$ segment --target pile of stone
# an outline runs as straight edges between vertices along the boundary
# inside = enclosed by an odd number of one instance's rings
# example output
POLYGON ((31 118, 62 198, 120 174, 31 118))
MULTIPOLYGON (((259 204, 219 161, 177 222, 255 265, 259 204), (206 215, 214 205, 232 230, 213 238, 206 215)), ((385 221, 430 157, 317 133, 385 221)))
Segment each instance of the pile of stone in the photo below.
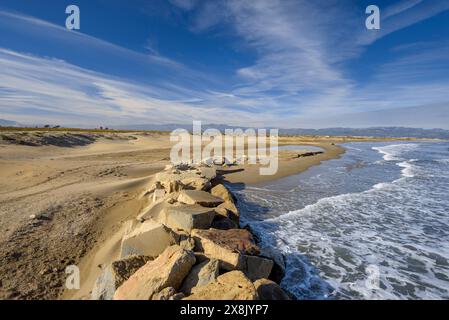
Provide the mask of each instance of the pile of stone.
POLYGON ((290 299, 278 284, 284 275, 285 266, 283 256, 266 250, 261 251, 250 232, 239 227, 239 214, 234 196, 222 182, 222 177, 217 176, 216 165, 208 166, 203 164, 199 166, 184 165, 170 166, 155 176, 155 182, 145 195, 151 199, 149 205, 132 221, 127 222, 126 231, 121 242, 120 260, 114 261, 111 265, 104 267, 91 293, 91 299, 146 300, 202 300, 206 299, 219 300, 290 299))

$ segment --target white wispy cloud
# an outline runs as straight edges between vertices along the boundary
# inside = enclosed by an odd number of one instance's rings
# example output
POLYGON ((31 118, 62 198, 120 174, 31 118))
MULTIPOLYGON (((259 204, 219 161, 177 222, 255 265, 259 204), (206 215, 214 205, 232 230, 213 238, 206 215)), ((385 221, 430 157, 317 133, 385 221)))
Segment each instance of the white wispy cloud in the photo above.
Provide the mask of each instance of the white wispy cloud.
POLYGON ((65 27, 48 22, 31 16, 0 10, 0 26, 2 25, 10 31, 17 31, 27 35, 31 34, 35 34, 40 37, 45 37, 52 38, 62 45, 73 45, 71 46, 81 45, 90 47, 93 51, 112 52, 117 55, 123 56, 130 60, 145 61, 149 63, 160 65, 165 67, 178 68, 183 68, 183 65, 173 60, 157 55, 147 55, 133 51, 103 40, 86 34, 81 32, 69 31, 65 27))
POLYGON ((384 10, 382 10, 382 18, 384 19, 401 13, 410 9, 423 2, 425 0, 403 0, 391 5, 384 10))
POLYGON ((381 10, 383 18, 381 32, 368 32, 364 27, 364 8, 358 13, 340 1, 332 0, 328 2, 281 0, 239 1, 235 0, 219 1, 171 0, 172 4, 194 16, 191 27, 194 32, 213 32, 214 28, 225 26, 238 36, 240 45, 255 53, 256 61, 235 71, 235 79, 225 79, 190 68, 177 61, 160 55, 154 42, 148 43, 147 52, 136 52, 106 41, 78 32, 71 32, 62 27, 28 16, 0 11, 0 28, 22 35, 28 35, 54 42, 69 49, 85 48, 100 62, 103 58, 127 61, 129 67, 144 75, 141 80, 132 79, 104 70, 95 72, 54 57, 41 57, 6 49, 0 38, 0 117, 24 122, 95 125, 118 125, 129 124, 187 122, 192 119, 238 125, 297 126, 319 116, 412 106, 449 101, 447 69, 447 45, 436 47, 427 43, 416 45, 412 54, 400 47, 395 48, 400 57, 386 62, 370 74, 370 80, 361 84, 349 74, 346 63, 360 55, 366 47, 383 37, 447 10, 449 3, 419 0, 401 1, 381 10))
MULTIPOLYGON (((102 123, 113 124, 160 122, 185 122, 191 119, 207 120, 213 118, 210 111, 224 108, 222 104, 212 105, 206 103, 215 99, 213 94, 196 88, 213 85, 221 81, 215 77, 189 68, 178 62, 160 55, 154 50, 148 54, 133 51, 100 39, 78 32, 72 32, 60 26, 32 17, 0 10, 0 28, 22 35, 34 37, 56 44, 67 52, 79 48, 89 48, 88 53, 96 60, 106 57, 126 64, 135 69, 142 70, 143 75, 147 74, 155 79, 148 82, 139 82, 105 73, 96 72, 70 64, 60 58, 40 57, 3 48, 0 40, 0 115, 5 118, 10 118, 27 123, 40 123, 51 121, 63 124, 74 124, 97 125, 102 123)), ((242 114, 237 119, 248 119, 248 115, 242 114)), ((225 108, 221 112, 232 118, 225 108)))
POLYGON ((216 122, 217 114, 229 119, 236 118, 240 123, 253 120, 252 114, 242 111, 230 110, 218 105, 202 104, 198 102, 210 101, 219 96, 215 93, 198 93, 190 92, 191 95, 198 95, 198 99, 185 100, 161 98, 155 96, 184 96, 184 94, 175 92, 172 88, 163 95, 160 88, 128 82, 116 78, 77 67, 60 60, 42 58, 19 53, 4 49, 0 49, 0 114, 2 118, 13 119, 27 123, 55 123, 65 125, 75 124, 88 126, 157 123, 187 123, 192 120, 202 120, 208 122, 216 122))
MULTIPOLYGON (((423 88, 418 96, 406 79, 410 74, 405 68, 399 69, 398 65, 413 57, 404 57, 401 62, 395 61, 395 70, 390 62, 376 70, 373 78, 382 82, 373 81, 362 87, 348 75, 345 63, 361 54, 367 46, 387 35, 412 25, 449 9, 449 2, 415 0, 409 1, 399 1, 381 9, 382 27, 380 31, 367 31, 364 24, 365 15, 364 8, 350 7, 344 1, 328 1, 324 3, 315 1, 265 0, 247 2, 231 0, 218 3, 210 2, 199 10, 193 23, 194 31, 204 32, 221 23, 230 26, 241 38, 246 46, 254 50, 258 57, 254 64, 237 70, 242 82, 232 93, 237 96, 250 98, 255 102, 264 97, 282 97, 270 106, 280 106, 283 110, 298 114, 303 117, 332 113, 336 114, 344 112, 367 110, 385 105, 392 107, 401 107, 412 99, 433 101, 435 92, 440 93, 440 84, 426 82, 431 73, 426 74, 425 69, 415 73, 422 81, 423 88), (363 95, 374 97, 384 95, 383 99, 367 101, 363 95), (402 84, 387 80, 394 73, 395 78, 402 80, 402 84)), ((435 59, 439 50, 431 50, 426 53, 430 59, 435 59)), ((449 100, 449 96, 439 94, 437 98, 449 100)), ((439 52, 447 55, 448 50, 440 48, 439 52)), ((425 64, 420 64, 421 68, 426 69, 425 64)))
POLYGON ((406 0, 404 0, 381 9, 381 28, 378 32, 366 34, 360 34, 357 41, 362 45, 368 45, 392 33, 410 26, 434 16, 444 11, 449 10, 449 2, 445 1, 406 0))

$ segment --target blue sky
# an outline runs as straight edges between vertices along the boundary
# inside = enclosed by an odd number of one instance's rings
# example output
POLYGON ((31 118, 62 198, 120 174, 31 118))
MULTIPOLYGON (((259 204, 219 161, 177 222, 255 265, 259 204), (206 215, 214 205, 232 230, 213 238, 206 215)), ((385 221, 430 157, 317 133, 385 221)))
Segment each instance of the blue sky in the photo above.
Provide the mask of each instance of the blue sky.
POLYGON ((449 0, 353 1, 346 0, 312 1, 289 0, 221 1, 182 0, 152 1, 136 0, 40 1, 2 0, 0 7, 0 118, 28 124, 41 123, 82 126, 111 126, 156 123, 188 123, 192 120, 214 123, 249 126, 308 127, 364 126, 384 124, 426 127, 449 127, 449 0), (70 4, 78 5, 81 12, 81 31, 65 30, 65 7, 70 4), (372 3, 381 9, 381 30, 365 29, 365 8, 372 3), (401 120, 400 113, 415 112, 416 116, 401 120))

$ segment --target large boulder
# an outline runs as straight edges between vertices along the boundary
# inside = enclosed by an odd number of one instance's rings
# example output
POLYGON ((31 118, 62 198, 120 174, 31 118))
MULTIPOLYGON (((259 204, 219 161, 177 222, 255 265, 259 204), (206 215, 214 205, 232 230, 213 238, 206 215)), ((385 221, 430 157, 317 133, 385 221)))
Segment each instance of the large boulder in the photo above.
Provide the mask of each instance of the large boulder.
POLYGON ((197 176, 193 177, 188 177, 181 180, 182 186, 183 184, 183 189, 190 190, 201 190, 205 191, 210 189, 211 188, 211 184, 209 180, 208 179, 197 176))
POLYGON ((226 217, 232 220, 238 224, 239 224, 239 216, 240 218, 239 212, 237 208, 234 203, 228 201, 221 204, 215 208, 216 213, 226 217))
POLYGON ((210 227, 215 215, 215 211, 211 208, 203 207, 199 205, 193 205, 176 203, 176 204, 168 206, 162 209, 160 213, 157 218, 158 221, 169 227, 174 230, 183 230, 189 232, 193 229, 206 229, 210 227))
POLYGON ((121 260, 115 261, 104 269, 96 281, 93 289, 91 293, 91 300, 112 300, 116 289, 135 272, 149 261, 151 259, 146 256, 142 256, 134 255, 121 260))
POLYGON ((185 279, 181 287, 180 291, 186 294, 190 294, 193 287, 200 287, 206 285, 211 282, 216 280, 219 275, 219 261, 215 259, 209 259, 194 266, 191 270, 189 274, 185 279))
POLYGON ((213 167, 207 167, 203 166, 199 168, 201 176, 209 180, 209 181, 215 179, 217 175, 216 169, 213 167))
POLYGON ((255 287, 260 300, 291 300, 290 298, 278 284, 270 280, 266 279, 260 279, 256 281, 255 280, 254 285, 255 287))
POLYGON ((184 170, 179 170, 177 169, 164 171, 156 174, 155 178, 166 191, 167 193, 178 192, 184 189, 206 190, 210 188, 210 182, 208 178, 203 175, 200 169, 192 168, 190 167, 184 170))
POLYGON ((150 300, 156 294, 168 287, 172 287, 176 290, 178 289, 194 264, 196 260, 193 252, 184 249, 178 246, 171 246, 164 251, 157 259, 148 262, 134 273, 131 277, 120 286, 115 293, 114 300, 150 300))
POLYGON ((219 214, 216 214, 214 218, 211 225, 212 228, 219 229, 223 230, 236 229, 238 228, 238 224, 234 222, 234 221, 227 217, 219 214))
POLYGON ((232 271, 219 276, 216 280, 204 286, 193 288, 190 296, 183 299, 185 300, 255 300, 258 298, 256 290, 252 282, 240 271, 232 271))
POLYGON ((284 257, 282 253, 278 250, 274 248, 270 247, 265 247, 261 249, 261 251, 260 256, 265 257, 270 259, 274 262, 272 270, 270 274, 267 278, 276 282, 277 283, 281 283, 281 282, 285 275, 286 265, 284 257))
POLYGON ((120 254, 121 258, 135 254, 140 255, 144 255, 152 257, 156 257, 168 247, 178 243, 179 239, 178 235, 162 224, 153 220, 147 220, 142 223, 139 223, 134 229, 123 236, 121 244, 121 252, 120 254))
POLYGON ((166 180, 161 182, 161 183, 165 190, 168 194, 175 192, 179 192, 180 190, 184 189, 184 186, 179 179, 175 179, 171 180, 166 180))
POLYGON ((247 266, 243 255, 257 255, 259 252, 259 248, 255 243, 253 237, 249 231, 242 229, 219 230, 217 229, 202 230, 194 229, 191 234, 195 241, 195 247, 197 251, 203 252, 206 256, 220 260, 220 265, 224 270, 243 269, 247 266))
POLYGON ((179 176, 179 175, 171 173, 173 172, 171 171, 164 171, 157 174, 156 173, 155 179, 159 185, 160 184, 163 187, 168 194, 174 192, 182 190, 183 186, 180 181, 179 176))
POLYGON ((268 278, 272 270, 273 266, 273 260, 257 256, 244 256, 244 265, 243 270, 246 276, 252 281, 254 281, 263 278, 268 278))
POLYGON ((198 190, 184 190, 180 192, 180 193, 177 200, 180 202, 187 204, 197 204, 206 207, 216 207, 222 203, 224 203, 222 199, 214 196, 207 192, 198 190))
POLYGON ((234 198, 231 192, 222 184, 218 184, 211 189, 211 194, 224 200, 224 202, 229 202, 234 203, 234 198))

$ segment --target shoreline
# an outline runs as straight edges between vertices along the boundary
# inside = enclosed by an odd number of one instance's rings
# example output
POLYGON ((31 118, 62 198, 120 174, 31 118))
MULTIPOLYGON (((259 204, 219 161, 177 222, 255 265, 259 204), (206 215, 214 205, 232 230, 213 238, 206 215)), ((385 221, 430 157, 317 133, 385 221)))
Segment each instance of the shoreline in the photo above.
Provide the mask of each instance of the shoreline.
MULTIPOLYGON (((301 142, 297 144, 303 146, 308 145, 322 148, 324 153, 314 156, 303 158, 292 158, 288 157, 280 160, 279 170, 275 175, 269 176, 260 176, 258 173, 259 165, 232 166, 230 170, 223 169, 219 170, 224 178, 224 182, 233 184, 238 183, 252 184, 257 182, 257 184, 275 180, 288 176, 298 174, 307 170, 313 166, 319 165, 324 161, 338 158, 345 152, 344 148, 331 142, 327 143, 313 143, 301 142), (237 173, 226 173, 236 169, 245 169, 237 173)), ((101 265, 111 263, 118 258, 118 253, 121 240, 126 231, 120 227, 113 235, 106 239, 90 251, 81 261, 79 265, 82 272, 88 272, 88 278, 83 284, 80 290, 72 295, 67 289, 59 299, 81 299, 89 295, 89 291, 95 283, 95 279, 101 274, 101 265)), ((156 177, 157 173, 147 178, 151 181, 156 177)), ((136 207, 138 200, 136 196, 132 201, 136 207)), ((290 143, 283 143, 278 146, 287 145, 295 145, 290 143)), ((283 156, 292 156, 287 151, 283 156)), ((142 200, 140 202, 139 208, 142 209, 142 200)))
MULTIPOLYGON (((146 191, 140 197, 139 215, 130 215, 117 231, 86 256, 80 264, 80 269, 85 273, 89 270, 88 279, 84 281, 81 288, 73 296, 67 289, 59 299, 91 299, 95 300, 150 299, 155 300, 164 291, 156 288, 148 293, 148 285, 141 282, 161 281, 152 279, 160 277, 156 271, 169 265, 167 255, 190 255, 193 260, 186 273, 175 266, 170 267, 167 278, 173 276, 184 280, 173 289, 174 293, 160 300, 176 300, 180 299, 197 300, 221 299, 242 300, 270 299, 270 294, 283 300, 292 298, 278 286, 284 276, 279 274, 279 270, 285 270, 285 261, 270 253, 262 251, 250 230, 240 227, 240 214, 235 202, 235 195, 223 183, 223 178, 218 170, 220 166, 192 165, 167 165, 165 169, 150 177, 144 187, 146 191), (117 281, 117 275, 110 271, 117 264, 124 264, 144 256, 148 257, 147 262, 135 270, 121 270, 126 276, 119 286, 115 287, 111 281, 117 281), (174 243, 166 243, 160 229, 175 235, 178 240, 174 243), (200 284, 202 272, 210 272, 209 268, 215 268, 206 283, 200 284), (189 210, 193 204, 195 209, 193 215, 203 215, 186 223, 185 219, 192 214, 189 210), (192 278, 199 282, 186 291, 185 286, 191 285, 192 278), (162 198, 157 199, 157 190, 164 190, 162 198), (184 181, 194 182, 192 190, 184 181), (155 229, 146 229, 145 225, 159 226, 155 229), (231 293, 223 292, 222 286, 228 287, 231 293), (131 249, 135 254, 123 254, 131 249), (170 216, 170 210, 175 210, 174 216, 170 216), (162 245, 163 249, 156 249, 157 245, 162 245), (146 268, 154 271, 145 273, 146 268), (205 220, 206 215, 211 217, 205 220), (197 213, 204 211, 208 213, 197 213)), ((136 204, 136 199, 130 199, 136 204)))
MULTIPOLYGON (((143 191, 147 190, 153 177, 167 166, 171 144, 167 135, 121 136, 114 134, 112 139, 102 138, 89 145, 72 147, 8 145, 1 145, 0 168, 1 203, 0 226, 4 231, 0 237, 0 244, 4 244, 0 253, 1 260, 0 269, 4 275, 0 297, 35 299, 83 299, 86 295, 66 291, 59 295, 66 277, 64 269, 68 262, 79 265, 85 280, 91 283, 100 271, 98 265, 115 259, 124 222, 137 214, 147 203, 141 196, 143 191), (19 275, 13 270, 21 270, 19 275)), ((361 140, 342 140, 333 138, 319 139, 300 137, 279 137, 279 146, 287 145, 316 146, 325 149, 325 153, 308 157, 295 158, 295 152, 280 151, 279 171, 274 176, 260 176, 257 165, 243 166, 244 171, 231 173, 236 167, 223 168, 225 182, 250 185, 267 182, 303 172, 324 161, 340 157, 345 151, 338 143, 361 140)), ((397 141, 397 139, 375 139, 375 141, 397 141)), ((365 139, 361 141, 374 141, 372 139, 365 139)))
MULTIPOLYGON (((324 152, 321 154, 302 158, 294 157, 295 152, 286 152, 280 151, 279 166, 275 175, 260 175, 259 172, 260 165, 252 165, 234 166, 230 169, 224 169, 222 170, 227 182, 231 184, 258 185, 301 173, 314 166, 319 165, 324 161, 336 159, 342 156, 345 152, 344 148, 332 142, 326 143, 321 142, 311 143, 301 142, 296 144, 303 146, 308 145, 322 148, 324 152), (243 171, 234 172, 234 171, 243 169, 243 171)), ((279 146, 295 145, 295 143, 280 143, 279 146)))
MULTIPOLYGON (((444 298, 444 283, 440 283, 435 264, 427 269, 414 269, 404 259, 394 254, 396 249, 413 242, 415 233, 409 234, 408 230, 413 229, 415 220, 430 228, 434 226, 434 216, 445 217, 447 205, 443 193, 432 193, 447 178, 447 143, 394 143, 364 143, 347 145, 347 152, 341 160, 327 162, 305 174, 277 181, 258 188, 238 191, 247 206, 245 221, 266 246, 274 245, 276 249, 290 256, 289 271, 291 276, 284 283, 285 287, 304 299, 312 299, 326 297, 348 299, 373 297, 364 295, 366 289, 363 285, 356 290, 350 292, 352 279, 359 277, 361 272, 368 279, 370 272, 367 268, 360 271, 359 267, 371 263, 369 257, 376 256, 377 261, 388 261, 388 264, 380 264, 381 275, 386 273, 390 265, 400 266, 398 273, 408 281, 413 290, 405 292, 398 288, 386 286, 375 293, 377 299, 409 299, 430 292, 438 299, 444 298), (309 284, 314 280, 323 284, 321 291, 315 292, 313 286, 299 286, 302 282, 309 284), (347 273, 334 271, 339 269, 343 260, 348 262, 347 273), (422 286, 417 279, 424 275, 429 276, 427 284, 422 286), (388 245, 381 241, 384 237, 377 238, 379 232, 390 239, 388 245), (407 204, 417 201, 410 212, 407 204), (440 175, 442 180, 428 178, 440 175), (303 276, 302 270, 312 271, 303 276), (319 270, 320 277, 315 275, 314 270, 319 270), (340 283, 341 275, 348 276, 340 283), (434 210, 427 211, 431 203, 434 210), (405 230, 398 233, 394 230, 405 230), (371 222, 366 224, 366 218, 371 222)), ((424 252, 432 252, 439 240, 427 233, 419 243, 424 252)), ((414 257, 416 262, 425 263, 427 254, 414 257)), ((381 280, 391 284, 393 277, 381 280)))

